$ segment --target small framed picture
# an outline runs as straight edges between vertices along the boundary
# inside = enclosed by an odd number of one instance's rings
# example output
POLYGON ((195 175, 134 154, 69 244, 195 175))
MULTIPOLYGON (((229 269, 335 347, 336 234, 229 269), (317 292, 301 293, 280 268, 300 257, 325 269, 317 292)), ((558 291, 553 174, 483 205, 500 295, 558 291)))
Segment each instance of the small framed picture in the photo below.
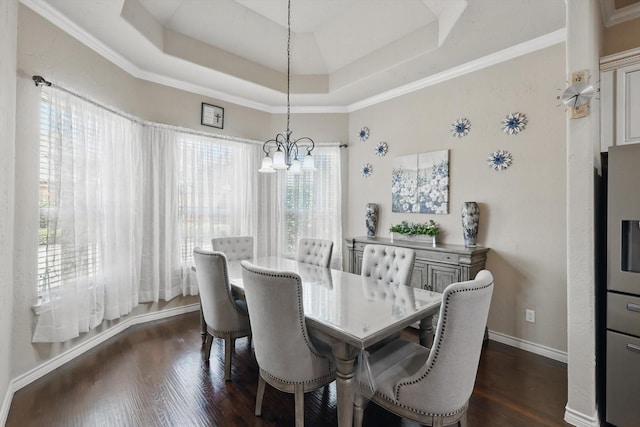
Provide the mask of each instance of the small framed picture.
POLYGON ((203 125, 221 129, 223 129, 224 119, 224 108, 205 103, 202 103, 201 116, 201 124, 203 125))

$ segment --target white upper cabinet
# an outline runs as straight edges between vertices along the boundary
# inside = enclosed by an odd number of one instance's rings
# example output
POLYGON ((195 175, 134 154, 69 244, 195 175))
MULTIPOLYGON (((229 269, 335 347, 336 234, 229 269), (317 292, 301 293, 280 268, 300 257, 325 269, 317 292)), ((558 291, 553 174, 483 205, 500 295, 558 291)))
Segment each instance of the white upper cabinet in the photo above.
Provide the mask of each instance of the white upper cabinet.
POLYGON ((640 143, 640 48, 603 58, 600 63, 601 73, 601 80, 600 84, 601 92, 601 151, 607 151, 609 146, 640 143))
POLYGON ((619 145, 640 142, 640 63, 616 70, 616 79, 617 83, 616 94, 616 144, 619 145))

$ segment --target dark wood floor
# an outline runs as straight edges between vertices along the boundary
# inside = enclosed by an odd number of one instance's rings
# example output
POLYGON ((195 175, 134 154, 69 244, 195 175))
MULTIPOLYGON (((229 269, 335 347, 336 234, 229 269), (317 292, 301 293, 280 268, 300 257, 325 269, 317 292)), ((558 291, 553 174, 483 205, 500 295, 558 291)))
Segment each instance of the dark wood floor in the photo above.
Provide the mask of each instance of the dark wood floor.
MULTIPOLYGON (((294 418, 294 397, 266 387, 262 417, 255 417, 253 412, 257 382, 257 365, 245 338, 237 341, 232 372, 232 381, 224 382, 223 364, 224 352, 222 340, 214 340, 210 366, 202 362, 199 313, 190 313, 165 320, 134 327, 106 342, 88 353, 15 393, 5 427, 51 426, 292 426, 294 418)), ((567 426, 563 419, 567 393, 567 365, 498 343, 489 341, 483 350, 475 388, 468 413, 470 427, 531 426, 567 426)), ((306 426, 336 426, 336 393, 334 384, 305 396, 306 426)), ((365 410, 364 426, 413 426, 417 425, 392 415, 371 404, 365 410)), ((418 340, 412 329, 404 334, 418 340)))

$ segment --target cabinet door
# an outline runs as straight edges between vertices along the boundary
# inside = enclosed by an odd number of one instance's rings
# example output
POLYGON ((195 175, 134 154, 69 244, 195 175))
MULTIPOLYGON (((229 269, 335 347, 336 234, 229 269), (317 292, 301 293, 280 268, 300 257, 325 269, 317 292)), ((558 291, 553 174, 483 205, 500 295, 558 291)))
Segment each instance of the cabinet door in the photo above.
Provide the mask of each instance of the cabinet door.
POLYGON ((456 267, 434 264, 430 264, 428 267, 428 281, 429 289, 441 293, 448 285, 460 281, 460 268, 456 267))
POLYGON ((640 143, 640 116, 640 64, 636 64, 621 68, 616 71, 616 137, 616 144, 621 145, 635 143, 640 143))
POLYGON ((355 267, 354 271, 352 271, 352 273, 357 274, 361 274, 363 257, 363 252, 361 251, 354 251, 354 255, 355 267))
POLYGON ((415 288, 425 289, 430 290, 428 282, 428 264, 422 262, 416 261, 414 265, 411 282, 411 286, 415 288))

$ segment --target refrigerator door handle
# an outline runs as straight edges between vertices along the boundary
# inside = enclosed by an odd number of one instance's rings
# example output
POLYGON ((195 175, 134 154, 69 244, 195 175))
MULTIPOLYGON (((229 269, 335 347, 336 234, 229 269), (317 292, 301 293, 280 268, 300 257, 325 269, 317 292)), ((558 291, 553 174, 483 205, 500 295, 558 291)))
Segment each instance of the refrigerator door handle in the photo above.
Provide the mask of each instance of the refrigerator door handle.
POLYGON ((640 353, 640 346, 639 346, 629 343, 626 344, 627 350, 634 352, 639 353, 640 353))
POLYGON ((636 312, 640 312, 640 305, 638 304, 631 303, 627 303, 627 310, 636 312))

